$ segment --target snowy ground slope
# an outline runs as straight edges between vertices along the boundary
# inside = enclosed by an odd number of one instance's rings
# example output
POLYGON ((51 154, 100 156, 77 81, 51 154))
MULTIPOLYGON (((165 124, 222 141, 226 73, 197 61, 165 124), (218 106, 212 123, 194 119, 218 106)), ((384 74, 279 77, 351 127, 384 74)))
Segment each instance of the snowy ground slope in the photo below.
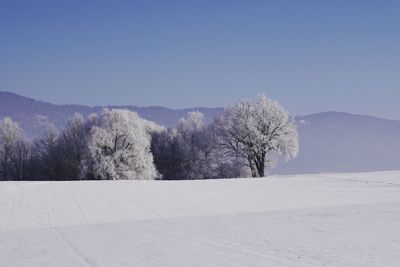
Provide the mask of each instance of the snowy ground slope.
POLYGON ((400 255, 400 172, 279 176, 262 179, 247 179, 184 181, 93 181, 71 182, 0 182, 0 266, 399 266, 400 255))

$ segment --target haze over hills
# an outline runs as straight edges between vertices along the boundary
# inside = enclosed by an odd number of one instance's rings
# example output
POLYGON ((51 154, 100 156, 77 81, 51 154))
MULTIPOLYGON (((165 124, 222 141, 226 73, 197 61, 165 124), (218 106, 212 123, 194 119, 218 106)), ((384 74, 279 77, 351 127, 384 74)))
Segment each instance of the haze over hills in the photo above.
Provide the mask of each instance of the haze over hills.
MULTIPOLYGON (((276 167, 271 173, 281 174, 366 171, 396 170, 400 168, 400 121, 397 121, 340 112, 325 112, 311 115, 295 117, 300 136, 300 153, 297 158, 288 162, 278 162, 276 167)), ((101 112, 104 107, 99 106, 93 107, 78 105, 57 105, 44 102, 6 92, 0 92, 0 117, 9 116, 19 124, 30 138, 35 138, 41 135, 50 124, 54 124, 58 128, 62 128, 73 114, 78 112, 84 115, 101 112)), ((172 109, 160 107, 112 106, 108 108, 121 108, 134 111, 144 118, 167 127, 174 126, 178 119, 185 116, 187 112, 197 110, 204 114, 206 122, 209 122, 223 110, 222 108, 202 108, 172 109)))
POLYGON ((396 170, 400 169, 400 121, 390 120, 368 116, 351 114, 340 112, 325 112, 311 115, 296 117, 299 132, 300 152, 297 158, 285 163, 281 162, 274 170, 275 173, 285 174, 300 173, 341 172, 371 171, 386 170, 396 170))
POLYGON ((203 108, 173 109, 156 106, 147 107, 127 106, 97 106, 93 107, 78 105, 58 105, 45 102, 22 96, 12 93, 0 91, 0 117, 8 116, 19 123, 29 138, 35 138, 41 135, 48 125, 52 123, 58 128, 62 128, 73 115, 78 112, 85 116, 93 113, 97 113, 101 112, 103 108, 115 108, 126 109, 137 112, 140 116, 146 119, 157 123, 166 127, 173 127, 179 119, 185 116, 187 112, 197 110, 204 114, 206 122, 210 122, 218 113, 222 112, 223 108, 203 108))

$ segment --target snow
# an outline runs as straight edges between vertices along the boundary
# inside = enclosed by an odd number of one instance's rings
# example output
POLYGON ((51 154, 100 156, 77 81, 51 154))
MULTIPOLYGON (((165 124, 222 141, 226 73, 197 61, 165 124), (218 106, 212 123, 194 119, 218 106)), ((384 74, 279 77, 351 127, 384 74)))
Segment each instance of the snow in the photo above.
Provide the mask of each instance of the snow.
POLYGON ((236 179, 185 181, 85 181, 63 182, 0 182, 0 266, 397 266, 400 261, 400 171, 393 172, 326 174, 288 176, 276 176, 260 179, 236 179))

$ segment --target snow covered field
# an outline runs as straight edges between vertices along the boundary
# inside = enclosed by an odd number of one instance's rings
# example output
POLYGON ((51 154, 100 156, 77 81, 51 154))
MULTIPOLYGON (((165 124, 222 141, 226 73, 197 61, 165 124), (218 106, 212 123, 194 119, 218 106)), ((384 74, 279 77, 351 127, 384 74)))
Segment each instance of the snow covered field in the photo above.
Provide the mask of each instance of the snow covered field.
POLYGON ((191 181, 93 181, 71 182, 0 182, 0 266, 399 266, 400 258, 400 171, 394 172, 281 176, 258 179, 207 180, 191 181))

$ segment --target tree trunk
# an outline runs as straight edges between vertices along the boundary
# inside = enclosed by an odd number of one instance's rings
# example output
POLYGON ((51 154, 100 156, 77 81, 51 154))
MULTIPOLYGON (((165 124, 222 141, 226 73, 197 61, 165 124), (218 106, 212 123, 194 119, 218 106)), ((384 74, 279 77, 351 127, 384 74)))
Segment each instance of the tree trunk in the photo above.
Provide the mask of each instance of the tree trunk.
POLYGON ((19 169, 19 180, 23 180, 23 167, 24 169, 23 163, 24 163, 23 159, 20 160, 19 169))
POLYGON ((251 172, 253 178, 256 178, 257 176, 257 171, 255 166, 254 165, 253 160, 249 157, 248 156, 248 161, 251 172))
POLYGON ((261 156, 257 157, 256 161, 256 165, 255 163, 257 169, 258 177, 264 177, 265 175, 265 155, 264 152, 261 156))
POLYGON ((265 175, 265 166, 264 162, 260 162, 262 163, 257 164, 257 167, 258 177, 264 177, 265 175))

